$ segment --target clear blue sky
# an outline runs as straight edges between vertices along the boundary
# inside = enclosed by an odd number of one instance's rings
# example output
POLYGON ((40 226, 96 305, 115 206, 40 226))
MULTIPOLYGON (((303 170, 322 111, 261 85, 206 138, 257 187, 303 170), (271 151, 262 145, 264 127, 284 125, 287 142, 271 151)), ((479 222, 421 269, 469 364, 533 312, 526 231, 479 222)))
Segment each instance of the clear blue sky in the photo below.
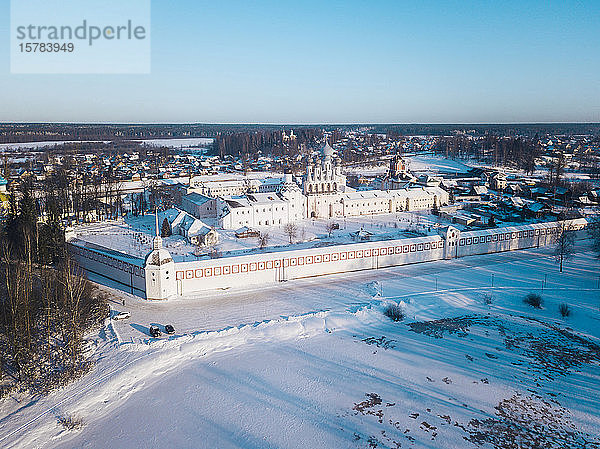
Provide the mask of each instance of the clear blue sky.
POLYGON ((0 0, 0 121, 153 122, 272 123, 420 123, 600 121, 600 1, 487 1, 354 1, 242 1, 152 0, 152 70, 150 75, 11 75, 9 56, 9 0, 0 0))

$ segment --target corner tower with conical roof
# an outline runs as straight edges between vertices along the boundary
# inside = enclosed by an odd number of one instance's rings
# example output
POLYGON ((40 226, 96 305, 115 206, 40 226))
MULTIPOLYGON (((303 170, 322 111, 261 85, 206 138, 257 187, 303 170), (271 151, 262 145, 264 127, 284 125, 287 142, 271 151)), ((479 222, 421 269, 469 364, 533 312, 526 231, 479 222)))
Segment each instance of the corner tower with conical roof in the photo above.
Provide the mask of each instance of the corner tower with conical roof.
POLYGON ((145 263, 146 299, 153 300, 162 300, 171 298, 177 294, 175 270, 174 262, 171 255, 162 245, 162 239, 159 234, 158 219, 158 212, 155 212, 155 219, 156 233, 153 242, 153 250, 146 256, 145 263))

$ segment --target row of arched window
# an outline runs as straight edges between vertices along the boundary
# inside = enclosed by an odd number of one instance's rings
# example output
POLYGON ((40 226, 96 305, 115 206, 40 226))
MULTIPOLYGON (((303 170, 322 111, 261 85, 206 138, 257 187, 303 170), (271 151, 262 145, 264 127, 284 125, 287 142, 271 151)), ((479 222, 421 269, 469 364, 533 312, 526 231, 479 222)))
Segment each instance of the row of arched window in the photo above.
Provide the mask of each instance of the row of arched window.
POLYGON ((337 191, 337 183, 328 183, 327 184, 323 183, 319 185, 320 184, 315 184, 313 189, 313 184, 309 184, 308 189, 308 193, 313 193, 328 192, 337 191))

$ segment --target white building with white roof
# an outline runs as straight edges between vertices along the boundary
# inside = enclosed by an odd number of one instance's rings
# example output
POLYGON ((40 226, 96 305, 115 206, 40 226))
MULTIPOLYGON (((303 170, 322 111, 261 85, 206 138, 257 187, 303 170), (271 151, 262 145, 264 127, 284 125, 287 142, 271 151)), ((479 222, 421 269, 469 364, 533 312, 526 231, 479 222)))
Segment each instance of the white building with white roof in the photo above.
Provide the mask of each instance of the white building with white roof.
POLYGON ((434 187, 412 186, 389 191, 377 190, 369 190, 343 193, 340 200, 342 205, 342 212, 345 217, 365 215, 369 215, 407 211, 426 210, 445 205, 449 203, 449 196, 446 191, 438 187, 434 187))
POLYGON ((190 192, 198 193, 202 195, 215 198, 221 196, 242 195, 250 191, 256 191, 260 184, 260 180, 250 179, 233 179, 231 180, 219 180, 199 182, 194 184, 190 183, 191 188, 190 192))
POLYGON ((286 174, 282 177, 261 176, 257 178, 251 178, 223 175, 219 177, 196 177, 189 183, 198 194, 187 194, 184 209, 195 216, 204 218, 212 215, 214 209, 209 208, 209 197, 214 198, 219 226, 224 229, 237 229, 245 226, 251 228, 267 226, 277 226, 305 218, 338 218, 430 209, 448 204, 450 195, 438 185, 418 185, 407 181, 403 187, 392 190, 376 190, 354 191, 346 186, 346 177, 342 173, 341 161, 335 154, 333 149, 326 140, 319 156, 313 158, 307 167, 302 184, 302 192, 294 181, 292 174, 286 174))
POLYGON ((217 199, 219 226, 225 229, 238 229, 245 226, 250 227, 277 226, 296 221, 305 217, 304 213, 305 199, 297 185, 293 182, 292 175, 285 175, 277 192, 251 193, 244 195, 221 197, 217 199))

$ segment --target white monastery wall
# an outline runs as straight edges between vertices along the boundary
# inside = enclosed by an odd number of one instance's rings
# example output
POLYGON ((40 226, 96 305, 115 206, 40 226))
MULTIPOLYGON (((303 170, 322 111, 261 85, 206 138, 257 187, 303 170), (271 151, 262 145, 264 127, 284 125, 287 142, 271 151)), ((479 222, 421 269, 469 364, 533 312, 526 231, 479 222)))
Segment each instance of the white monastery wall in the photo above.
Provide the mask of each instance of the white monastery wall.
MULTIPOLYGON (((185 262, 175 263, 177 295, 186 295, 209 290, 255 284, 263 284, 308 277, 417 263, 430 261, 543 246, 551 244, 558 228, 559 223, 543 223, 460 233, 457 245, 451 246, 440 236, 432 236, 376 242, 370 242, 331 246, 319 248, 276 252, 193 262, 185 262)), ((572 220, 574 228, 581 231, 586 225, 586 220, 572 220)))
POLYGON ((146 288, 144 260, 114 251, 100 249, 94 245, 93 247, 86 247, 85 242, 70 242, 67 244, 69 251, 77 263, 90 277, 102 284, 106 283, 117 284, 115 286, 122 290, 135 295, 145 297, 146 288))
MULTIPOLYGON (((217 289, 273 283, 302 278, 338 273, 381 268, 430 261, 551 245, 561 223, 551 222, 485 230, 462 232, 452 228, 446 236, 430 236, 374 242, 357 243, 298 250, 290 250, 198 261, 174 263, 175 277, 169 276, 170 282, 176 282, 176 288, 169 288, 175 296, 190 295, 217 289)), ((70 244, 70 248, 78 262, 86 271, 117 282, 127 291, 146 298, 146 280, 148 267, 143 268, 144 260, 132 258, 127 261, 79 244, 70 244)), ((580 233, 588 225, 585 219, 570 220, 571 227, 580 233)))

